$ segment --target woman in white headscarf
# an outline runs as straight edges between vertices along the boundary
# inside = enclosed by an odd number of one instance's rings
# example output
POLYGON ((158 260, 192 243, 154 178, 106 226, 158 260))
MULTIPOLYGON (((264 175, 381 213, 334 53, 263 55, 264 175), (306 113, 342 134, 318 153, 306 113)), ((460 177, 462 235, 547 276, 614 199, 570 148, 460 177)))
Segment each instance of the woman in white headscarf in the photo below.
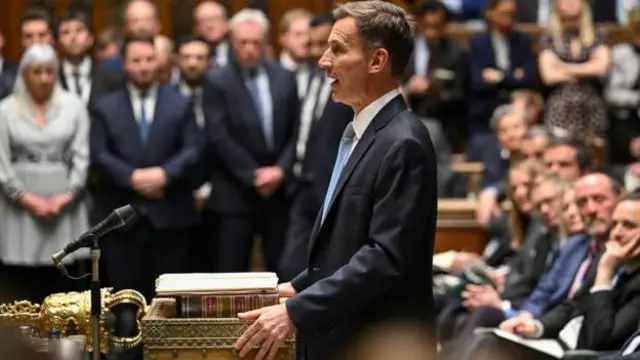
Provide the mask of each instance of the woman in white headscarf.
MULTIPOLYGON (((36 44, 27 49, 21 60, 13 94, 0 103, 0 184, 2 191, 0 198, 0 259, 3 264, 2 279, 10 278, 12 284, 0 284, 0 297, 25 298, 36 301, 53 292, 70 290, 71 283, 60 275, 52 263, 51 256, 71 240, 82 234, 87 228, 87 215, 82 195, 85 188, 89 158, 88 136, 90 120, 85 106, 80 99, 64 91, 58 83, 58 61, 54 50, 50 45, 36 44)), ((65 260, 70 261, 74 258, 70 256, 65 260)))

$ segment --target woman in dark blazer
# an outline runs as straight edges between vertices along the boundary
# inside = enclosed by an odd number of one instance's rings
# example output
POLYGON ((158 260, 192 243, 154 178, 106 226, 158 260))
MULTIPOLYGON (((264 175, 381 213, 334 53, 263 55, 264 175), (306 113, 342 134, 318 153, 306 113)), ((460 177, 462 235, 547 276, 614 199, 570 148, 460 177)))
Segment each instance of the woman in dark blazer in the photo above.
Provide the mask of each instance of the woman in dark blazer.
POLYGON ((486 10, 486 16, 488 24, 487 30, 472 37, 470 41, 470 79, 469 114, 470 140, 474 135, 490 132, 489 120, 497 107, 510 101, 510 95, 515 90, 526 88, 534 88, 536 83, 535 61, 529 36, 513 29, 517 9, 515 0, 490 0, 486 10))

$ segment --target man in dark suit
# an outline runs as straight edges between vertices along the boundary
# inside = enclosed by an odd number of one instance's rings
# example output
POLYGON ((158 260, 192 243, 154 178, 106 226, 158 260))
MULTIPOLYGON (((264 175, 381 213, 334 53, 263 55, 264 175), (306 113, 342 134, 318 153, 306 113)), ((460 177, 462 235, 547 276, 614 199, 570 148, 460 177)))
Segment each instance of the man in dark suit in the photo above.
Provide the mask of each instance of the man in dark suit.
POLYGON ((209 121, 207 125, 211 149, 211 195, 206 205, 216 216, 215 230, 210 240, 217 243, 217 271, 226 272, 248 271, 254 235, 261 234, 267 270, 276 271, 284 244, 288 211, 287 184, 290 180, 294 156, 295 129, 299 116, 299 101, 294 73, 284 69, 278 64, 264 61, 265 39, 269 23, 264 13, 255 9, 246 9, 234 15, 230 22, 230 36, 236 59, 224 68, 214 70, 205 93, 205 112, 209 121))
POLYGON ((422 7, 419 15, 420 23, 420 34, 416 37, 414 53, 404 77, 406 90, 412 109, 417 115, 436 119, 441 123, 449 142, 455 151, 461 151, 461 134, 465 124, 464 120, 466 116, 465 95, 468 70, 468 58, 465 51, 459 43, 454 39, 447 37, 444 33, 448 20, 446 8, 438 1, 427 1, 422 7))
MULTIPOLYGON (((177 65, 180 70, 180 82, 174 86, 183 96, 191 98, 193 102, 195 117, 199 128, 204 131, 206 125, 203 102, 203 85, 207 80, 206 74, 210 67, 210 47, 205 39, 190 34, 178 40, 177 51, 177 65)), ((199 165, 196 181, 203 183, 194 193, 197 208, 201 214, 202 220, 199 226, 195 229, 192 239, 192 271, 199 272, 215 272, 215 242, 209 238, 214 226, 214 218, 208 209, 204 209, 204 204, 209 198, 211 191, 211 184, 204 181, 209 175, 208 163, 202 160, 199 165)))
POLYGON ((131 203, 139 216, 137 222, 125 232, 106 238, 102 246, 104 259, 110 284, 118 289, 129 288, 141 291, 149 301, 153 297, 155 280, 160 274, 182 272, 188 269, 189 241, 190 230, 199 220, 192 193, 196 186, 193 181, 192 172, 197 163, 204 140, 196 125, 192 102, 169 87, 160 86, 155 82, 156 61, 153 40, 149 38, 128 38, 123 46, 123 58, 128 80, 127 87, 97 100, 93 108, 93 121, 91 131, 91 160, 97 170, 98 181, 93 195, 94 203, 91 213, 92 223, 101 220, 116 208, 131 203))
POLYGON ((5 41, 4 35, 0 31, 0 100, 11 94, 13 91, 13 87, 17 74, 17 65, 4 59, 1 55, 4 47, 5 41))
MULTIPOLYGON (((341 358, 342 352, 357 337, 371 327, 388 323, 413 323, 431 330, 433 325, 433 294, 430 286, 437 206, 437 183, 435 155, 427 129, 407 107, 399 91, 400 79, 411 55, 413 40, 408 16, 404 10, 390 3, 376 0, 346 3, 333 12, 337 20, 330 35, 328 48, 319 62, 332 82, 333 99, 352 107, 357 117, 345 128, 325 199, 311 234, 308 257, 308 267, 291 282, 280 285, 281 295, 290 297, 285 304, 265 308, 239 315, 242 319, 255 321, 235 344, 242 357, 254 346, 261 346, 260 353, 273 355, 291 330, 297 329, 301 351, 307 360, 341 358)), ((432 354, 425 354, 426 359, 435 354, 435 346, 432 354)))
MULTIPOLYGON (((621 200, 613 214, 613 225, 605 251, 594 270, 592 285, 584 287, 573 300, 561 303, 537 319, 529 318, 516 318, 502 325, 502 329, 531 339, 557 339, 570 348, 586 349, 598 351, 612 351, 620 349, 631 335, 635 333, 640 315, 640 273, 637 266, 639 258, 638 251, 640 244, 640 193, 632 193, 621 200)), ((538 359, 543 357, 540 353, 524 348, 514 348, 510 351, 516 351, 521 359, 538 359)), ((480 340, 475 344, 483 344, 480 340)))
POLYGON ((60 85, 66 90, 77 95, 88 105, 92 104, 101 96, 120 88, 123 82, 119 73, 114 73, 93 62, 90 55, 90 51, 93 46, 94 38, 90 31, 91 25, 86 13, 76 10, 72 10, 62 15, 56 24, 55 33, 61 56, 59 75, 60 74, 60 85))
MULTIPOLYGON (((335 102, 331 97, 331 86, 325 72, 317 68, 311 81, 310 91, 302 103, 300 120, 296 140, 296 160, 294 164, 295 194, 291 209, 285 249, 280 260, 282 281, 289 281, 307 267, 306 255, 309 239, 318 211, 322 204, 331 175, 333 163, 344 127, 353 119, 353 110, 346 105, 335 102)), ((328 40, 334 21, 332 14, 315 15, 310 22, 310 62, 316 64, 329 44, 328 40)))

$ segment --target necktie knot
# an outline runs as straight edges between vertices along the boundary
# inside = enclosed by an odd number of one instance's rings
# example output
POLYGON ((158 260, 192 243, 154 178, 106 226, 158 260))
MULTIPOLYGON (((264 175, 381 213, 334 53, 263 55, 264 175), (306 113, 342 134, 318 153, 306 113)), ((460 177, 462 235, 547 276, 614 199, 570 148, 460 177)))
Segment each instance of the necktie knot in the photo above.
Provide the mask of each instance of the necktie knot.
POLYGON ((353 123, 349 123, 346 127, 343 133, 343 137, 342 135, 343 140, 353 140, 355 137, 355 131, 353 127, 353 123))

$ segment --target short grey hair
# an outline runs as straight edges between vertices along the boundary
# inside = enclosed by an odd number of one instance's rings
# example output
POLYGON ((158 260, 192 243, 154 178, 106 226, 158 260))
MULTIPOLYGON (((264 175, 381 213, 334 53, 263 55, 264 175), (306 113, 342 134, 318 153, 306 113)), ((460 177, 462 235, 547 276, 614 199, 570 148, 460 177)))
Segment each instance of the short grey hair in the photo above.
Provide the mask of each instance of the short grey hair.
POLYGON ((551 137, 551 135, 546 127, 542 125, 536 125, 529 128, 526 134, 526 138, 530 139, 538 137, 542 137, 549 138, 551 137))
POLYGON ((257 9, 246 8, 233 15, 229 21, 229 29, 232 35, 237 30, 237 26, 244 23, 254 23, 260 25, 264 30, 265 38, 270 29, 270 23, 266 15, 262 11, 257 9))
POLYGON ((514 115, 519 117, 522 121, 526 123, 525 116, 524 112, 510 104, 506 104, 500 106, 495 109, 492 116, 490 120, 490 126, 493 131, 496 131, 500 123, 503 118, 509 115, 514 115))
POLYGON ((359 33, 365 44, 366 50, 372 50, 378 48, 386 49, 389 53, 392 76, 403 76, 413 51, 414 41, 415 22, 411 16, 399 6, 379 0, 369 0, 365 1, 351 2, 341 5, 332 12, 336 20, 352 17, 357 21, 359 33))

